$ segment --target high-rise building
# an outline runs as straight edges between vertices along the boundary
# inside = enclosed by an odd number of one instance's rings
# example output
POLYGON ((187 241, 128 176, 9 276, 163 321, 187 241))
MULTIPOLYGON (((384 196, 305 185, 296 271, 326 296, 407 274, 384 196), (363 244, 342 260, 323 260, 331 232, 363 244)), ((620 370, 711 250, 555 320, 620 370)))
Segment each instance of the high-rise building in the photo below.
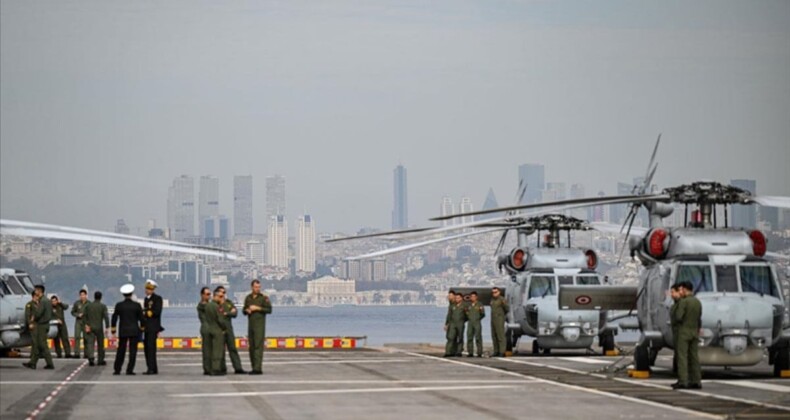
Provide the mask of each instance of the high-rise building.
POLYGON ((245 176, 234 176, 234 197, 233 232, 234 236, 247 237, 253 235, 253 194, 252 175, 245 176))
MULTIPOLYGON (((570 211, 570 215, 573 217, 584 220, 585 219, 590 220, 592 219, 593 207, 584 208, 574 209, 570 211)), ((585 190, 583 185, 577 183, 571 185, 569 199, 579 199, 585 197, 585 190)))
POLYGON ((399 164, 394 170, 394 185, 393 198, 392 223, 392 229, 403 229, 408 228, 408 210, 407 177, 407 171, 405 167, 399 164))
MULTIPOLYGON (((611 220, 610 219, 608 214, 607 214, 610 206, 598 205, 593 207, 592 206, 593 211, 591 221, 603 222, 611 220)), ((598 197, 604 197, 605 195, 604 191, 599 191, 598 197)))
MULTIPOLYGON (((459 213, 469 213, 475 211, 471 200, 469 197, 461 197, 459 208, 459 213)), ((464 224, 473 222, 473 216, 465 216, 460 219, 460 223, 464 224)))
MULTIPOLYGON (((454 215, 454 206, 451 198, 444 195, 440 208, 440 215, 445 216, 454 215)), ((448 226, 453 224, 453 219, 442 220, 442 226, 448 226)))
POLYGON ((266 217, 267 223, 271 223, 272 218, 280 215, 285 216, 286 214, 286 181, 284 176, 279 175, 275 175, 266 178, 266 217))
POLYGON ((115 233, 122 234, 127 234, 127 236, 130 232, 129 228, 126 224, 124 219, 117 219, 117 221, 114 229, 115 233))
POLYGON ((766 207, 768 206, 759 208, 761 219, 769 225, 771 231, 776 231, 781 230, 780 219, 780 209, 776 207, 766 207))
POLYGON ((203 224, 204 240, 204 244, 219 246, 225 246, 230 238, 229 225, 229 221, 227 217, 223 216, 214 216, 203 219, 203 224))
MULTIPOLYGON (((732 226, 738 228, 747 228, 752 229, 756 228, 757 220, 756 205, 732 205, 732 226)), ((731 185, 748 191, 754 196, 756 193, 756 181, 747 179, 736 179, 731 181, 731 185)))
POLYGON ((289 259, 288 254, 288 232, 287 221, 283 215, 276 215, 270 219, 268 228, 267 257, 267 264, 271 266, 282 268, 288 268, 289 259))
POLYGON ((542 193, 545 188, 545 170, 543 165, 539 164, 523 164, 519 166, 519 182, 526 186, 526 193, 521 203, 525 204, 539 203, 542 198, 542 193))
POLYGON ((302 215, 297 222, 298 229, 297 236, 297 249, 296 270, 302 272, 311 273, 315 272, 316 259, 315 257, 316 243, 315 239, 316 233, 314 222, 311 215, 302 215))
POLYGON ((264 244, 257 240, 251 240, 246 242, 246 246, 245 255, 248 260, 253 262, 259 265, 264 265, 265 263, 264 244))
POLYGON ((199 200, 198 211, 199 233, 202 239, 206 240, 205 223, 206 219, 217 217, 219 214, 219 178, 212 176, 201 176, 199 187, 199 200))
POLYGON ((191 176, 183 175, 174 179, 173 184, 169 187, 168 194, 168 228, 170 232, 170 239, 177 241, 183 241, 194 236, 195 211, 194 202, 194 180, 191 176))
POLYGON ((556 198, 556 200, 564 200, 567 198, 566 189, 566 184, 563 182, 546 182, 546 191, 554 191, 554 195, 556 198))
MULTIPOLYGON (((482 208, 482 210, 488 210, 500 207, 499 206, 493 190, 493 188, 489 188, 488 192, 484 201, 482 208)), ((488 214, 484 215, 477 216, 477 220, 481 220, 489 218, 496 217, 498 214, 488 214)))
MULTIPOLYGON (((613 205, 609 205, 610 218, 610 222, 615 224, 622 223, 627 215, 631 207, 631 204, 615 204, 613 205)), ((617 195, 631 195, 633 192, 633 185, 626 183, 618 182, 617 187, 617 195)))

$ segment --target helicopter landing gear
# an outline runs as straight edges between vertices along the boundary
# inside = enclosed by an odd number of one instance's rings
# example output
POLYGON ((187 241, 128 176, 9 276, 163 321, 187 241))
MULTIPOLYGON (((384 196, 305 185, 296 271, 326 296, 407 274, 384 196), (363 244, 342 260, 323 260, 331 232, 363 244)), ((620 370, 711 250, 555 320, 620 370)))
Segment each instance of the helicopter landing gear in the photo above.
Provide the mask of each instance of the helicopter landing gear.
POLYGON ((516 345, 516 341, 514 332, 510 330, 509 330, 505 332, 506 340, 506 353, 508 353, 512 354, 515 346, 516 345))
POLYGON ((542 351, 543 355, 550 355, 551 353, 551 349, 549 348, 543 348, 542 351))
POLYGON ((634 356, 634 367, 636 371, 650 371, 650 363, 651 359, 650 355, 650 351, 647 345, 639 345, 635 347, 634 356))
POLYGON ((651 347, 649 350, 649 362, 650 366, 655 366, 655 365, 659 351, 659 349, 655 349, 651 347))
POLYGON ((775 378, 776 377, 782 377, 783 371, 786 372, 790 369, 790 345, 786 345, 772 350, 773 368, 775 378))
POLYGON ((615 350, 615 341, 613 333, 606 333, 599 336, 599 342, 602 349, 602 355, 606 356, 610 352, 615 350))
POLYGON ((534 355, 538 355, 540 351, 540 348, 538 344, 537 339, 536 339, 532 341, 532 354, 534 355))

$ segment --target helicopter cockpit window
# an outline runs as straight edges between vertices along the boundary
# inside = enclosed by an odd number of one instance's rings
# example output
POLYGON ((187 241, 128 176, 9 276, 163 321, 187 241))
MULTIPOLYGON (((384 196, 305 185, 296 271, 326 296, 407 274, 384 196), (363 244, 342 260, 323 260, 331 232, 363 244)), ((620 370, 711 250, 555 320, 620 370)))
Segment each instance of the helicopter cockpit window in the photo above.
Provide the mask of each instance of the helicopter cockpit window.
POLYGON ((19 283, 15 277, 9 277, 6 282, 6 283, 11 290, 12 293, 18 295, 24 295, 28 294, 26 292, 20 283, 19 283))
POLYGON ((565 285, 573 285, 574 281, 573 276, 559 276, 558 278, 559 284, 560 286, 565 285))
POLYGON ((9 295, 13 293, 11 291, 4 280, 0 280, 0 293, 4 295, 9 295))
POLYGON ((20 280, 23 286, 30 295, 34 290, 35 288, 29 276, 26 276, 22 277, 18 277, 20 280))
POLYGON ((777 289, 772 277, 770 268, 767 266, 740 266, 740 272, 742 291, 745 292, 757 293, 763 295, 769 295, 779 297, 778 289, 777 289))
POLYGON ((579 285, 600 285, 600 281, 598 277, 596 276, 578 276, 576 279, 576 284, 579 285))
POLYGON ((716 284, 718 292, 738 292, 738 288, 736 271, 734 266, 729 265, 727 266, 716 266, 716 284))
POLYGON ((693 284, 695 293, 702 292, 708 292, 713 291, 713 287, 710 266, 704 265, 679 265, 675 282, 678 283, 688 281, 693 284))
POLYGON ((553 276, 532 276, 529 287, 529 298, 536 298, 543 297, 556 294, 555 290, 554 281, 555 280, 553 276))

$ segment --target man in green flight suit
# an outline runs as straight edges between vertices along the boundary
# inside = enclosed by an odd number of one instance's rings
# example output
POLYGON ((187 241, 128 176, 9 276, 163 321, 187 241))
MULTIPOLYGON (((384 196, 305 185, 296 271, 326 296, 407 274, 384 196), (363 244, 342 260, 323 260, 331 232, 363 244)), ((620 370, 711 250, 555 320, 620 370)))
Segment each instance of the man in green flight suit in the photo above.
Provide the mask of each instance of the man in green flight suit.
POLYGON ((105 339, 105 330, 109 330, 110 326, 110 321, 106 305, 101 302, 102 296, 102 292, 96 291, 94 295, 94 301, 86 305, 84 309, 85 334, 86 344, 85 354, 89 361, 89 366, 94 366, 94 344, 98 349, 98 366, 106 366, 104 341, 105 339))
POLYGON ((50 299, 53 310, 53 317, 58 323, 57 329, 59 331, 53 340, 56 353, 58 358, 62 358, 65 353, 65 358, 71 358, 71 348, 69 340, 68 329, 65 322, 64 311, 70 306, 67 304, 59 301, 59 298, 54 294, 50 299))
POLYGON ((39 358, 43 357, 46 362, 44 369, 54 369, 52 358, 47 341, 48 337, 49 325, 52 318, 52 307, 50 301, 45 296, 45 289, 43 285, 36 285, 34 293, 34 299, 37 303, 32 311, 32 321, 29 327, 31 329, 32 343, 31 358, 29 362, 22 365, 31 369, 35 369, 39 358))
POLYGON ((236 339, 232 323, 232 319, 237 317, 237 310, 234 303, 226 297, 226 289, 222 286, 217 287, 221 289, 221 312, 223 315, 223 319, 225 334, 225 343, 235 374, 243 374, 248 372, 243 370, 239 354, 235 343, 236 339))
POLYGON ((265 331, 266 315, 272 313, 272 306, 268 297, 264 295, 260 292, 261 286, 259 280, 255 279, 251 283, 252 292, 246 296, 243 307, 243 311, 248 317, 248 344, 250 359, 252 367, 251 375, 257 375, 262 374, 262 365, 265 340, 265 331))
POLYGON ((448 310, 447 323, 447 342, 444 357, 456 357, 460 352, 458 348, 459 346, 459 335, 462 335, 464 324, 466 320, 465 306, 463 294, 455 292, 454 297, 455 302, 451 304, 448 310))
MULTIPOLYGON (((36 324, 35 319, 35 313, 38 307, 39 301, 36 290, 35 289, 31 295, 31 300, 25 305, 24 318, 25 321, 24 330, 31 335, 31 343, 36 340, 35 331, 36 324)), ((31 360, 34 356, 38 360, 38 347, 35 345, 31 345, 31 360)), ((25 363, 23 366, 27 366, 25 363)))
MULTIPOLYGON (((681 297, 681 289, 679 284, 675 284, 671 286, 670 293, 673 303, 670 309, 670 321, 672 332, 673 345, 673 349, 677 349, 678 328, 678 324, 675 320, 675 313, 677 309, 679 301, 681 297)), ((677 351, 673 351, 673 372, 677 374, 677 351)))
POLYGON ((72 306, 71 314, 75 319, 74 354, 74 358, 80 358, 80 348, 85 346, 85 340, 84 331, 85 327, 84 318, 84 308, 89 303, 87 297, 87 292, 84 288, 79 291, 79 300, 75 302, 72 306))
POLYGON ((477 292, 473 291, 469 294, 469 301, 465 309, 467 321, 467 351, 468 357, 473 357, 475 354, 475 348, 474 344, 476 343, 477 351, 476 353, 477 357, 482 357, 483 350, 482 335, 482 328, 481 321, 485 316, 485 310, 483 305, 478 302, 478 296, 477 292))
POLYGON ((443 329, 445 330, 447 340, 445 349, 445 353, 444 357, 450 357, 450 350, 453 351, 452 355, 456 354, 455 353, 456 340, 451 341, 449 329, 451 321, 452 309, 455 303, 455 294, 454 290, 449 290, 447 296, 448 304, 448 308, 443 329))
POLYGON ((220 376, 225 375, 223 366, 224 346, 225 341, 223 327, 222 315, 220 311, 221 297, 222 293, 220 289, 215 289, 213 295, 213 299, 207 302, 204 309, 205 319, 207 330, 207 340, 202 344, 209 347, 211 362, 209 371, 209 375, 214 376, 220 376))
POLYGON ((693 286, 691 282, 680 282, 681 296, 674 314, 673 322, 677 323, 678 337, 676 341, 675 353, 677 354, 678 376, 678 381, 672 385, 672 389, 701 389, 701 371, 698 352, 699 332, 701 321, 702 309, 700 301, 693 294, 693 286))
POLYGON ((197 305, 197 310, 200 323, 201 347, 203 371, 205 375, 210 375, 211 369, 211 356, 210 347, 208 343, 208 324, 205 315, 205 310, 206 306, 211 299, 211 290, 207 287, 203 287, 200 292, 200 301, 197 305))
POLYGON ((509 305, 505 298, 503 297, 499 288, 496 287, 492 289, 491 310, 491 327, 493 350, 491 357, 501 357, 505 355, 506 348, 505 325, 507 313, 509 312, 509 305))

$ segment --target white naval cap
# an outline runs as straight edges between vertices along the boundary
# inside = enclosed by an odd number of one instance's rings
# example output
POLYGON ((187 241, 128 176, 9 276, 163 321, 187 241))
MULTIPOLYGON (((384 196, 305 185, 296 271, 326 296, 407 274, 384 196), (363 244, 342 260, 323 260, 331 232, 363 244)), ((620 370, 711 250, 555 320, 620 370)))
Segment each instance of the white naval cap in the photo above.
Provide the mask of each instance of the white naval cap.
POLYGON ((126 295, 131 294, 133 293, 135 289, 133 284, 125 284, 120 288, 120 292, 122 295, 126 295))
POLYGON ((155 281, 151 279, 147 279, 145 284, 145 288, 148 289, 152 290, 159 286, 158 285, 155 281))

